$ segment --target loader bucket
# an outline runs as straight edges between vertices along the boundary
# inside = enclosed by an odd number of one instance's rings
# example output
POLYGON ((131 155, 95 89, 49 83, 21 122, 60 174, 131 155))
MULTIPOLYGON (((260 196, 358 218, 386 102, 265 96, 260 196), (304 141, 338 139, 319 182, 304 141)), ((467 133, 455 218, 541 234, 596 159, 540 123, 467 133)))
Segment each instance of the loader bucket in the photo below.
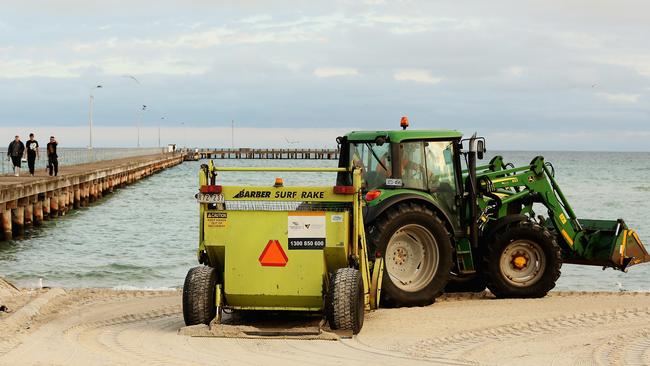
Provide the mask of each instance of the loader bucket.
POLYGON ((622 219, 617 220, 580 220, 580 223, 585 231, 587 242, 587 250, 583 258, 568 258, 565 262, 572 263, 599 265, 615 268, 624 271, 630 266, 646 262, 650 262, 650 256, 647 251, 637 233, 628 227, 622 219))

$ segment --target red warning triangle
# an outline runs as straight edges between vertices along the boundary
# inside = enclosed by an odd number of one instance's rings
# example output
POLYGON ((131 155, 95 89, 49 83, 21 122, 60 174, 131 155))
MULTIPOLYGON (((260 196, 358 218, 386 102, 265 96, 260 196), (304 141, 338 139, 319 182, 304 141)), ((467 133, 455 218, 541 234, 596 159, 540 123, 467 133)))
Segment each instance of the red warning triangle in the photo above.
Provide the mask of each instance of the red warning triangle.
POLYGON ((262 266, 273 266, 284 267, 288 263, 288 258, 278 240, 269 240, 269 241, 260 256, 259 261, 262 266))

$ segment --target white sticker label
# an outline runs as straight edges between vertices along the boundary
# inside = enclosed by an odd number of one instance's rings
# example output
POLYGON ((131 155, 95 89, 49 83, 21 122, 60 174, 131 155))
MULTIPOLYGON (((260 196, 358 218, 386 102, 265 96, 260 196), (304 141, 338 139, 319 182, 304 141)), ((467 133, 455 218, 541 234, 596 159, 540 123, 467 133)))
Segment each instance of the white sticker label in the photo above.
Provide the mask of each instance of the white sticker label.
POLYGON ((309 213, 293 213, 288 215, 288 247, 290 250, 295 249, 321 249, 325 247, 326 229, 326 216, 324 212, 311 212, 309 213))
POLYGON ((398 187, 402 187, 403 185, 403 183, 401 179, 397 179, 389 178, 385 180, 385 185, 387 186, 398 187))
POLYGON ((343 221, 343 215, 337 214, 333 214, 335 215, 331 215, 331 222, 336 223, 342 223, 343 221))

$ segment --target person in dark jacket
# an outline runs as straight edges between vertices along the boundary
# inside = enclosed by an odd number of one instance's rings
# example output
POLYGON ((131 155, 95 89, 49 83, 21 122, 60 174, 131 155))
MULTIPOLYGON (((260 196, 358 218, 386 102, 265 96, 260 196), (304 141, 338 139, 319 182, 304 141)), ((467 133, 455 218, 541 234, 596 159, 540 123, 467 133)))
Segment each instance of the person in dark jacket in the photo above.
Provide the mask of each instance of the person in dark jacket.
POLYGON ((47 145, 48 167, 49 175, 52 176, 52 175, 57 176, 58 174, 58 163, 57 146, 58 144, 54 136, 50 136, 50 141, 47 145))
POLYGON ((26 142, 27 158, 29 170, 31 176, 34 176, 35 168, 35 162, 37 158, 40 158, 39 147, 38 141, 34 139, 34 134, 30 133, 28 142, 26 142))
POLYGON ((14 175, 19 177, 21 165, 21 160, 23 157, 25 151, 25 147, 23 143, 18 135, 16 135, 14 140, 10 143, 8 148, 7 155, 12 162, 13 165, 14 175))

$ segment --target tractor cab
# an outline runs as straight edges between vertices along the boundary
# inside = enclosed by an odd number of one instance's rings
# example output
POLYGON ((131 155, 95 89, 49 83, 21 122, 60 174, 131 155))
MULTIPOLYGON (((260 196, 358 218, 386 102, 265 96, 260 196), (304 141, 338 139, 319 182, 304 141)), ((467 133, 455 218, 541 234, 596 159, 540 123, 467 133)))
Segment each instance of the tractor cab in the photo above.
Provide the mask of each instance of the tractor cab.
MULTIPOLYGON (((462 136, 460 132, 449 130, 428 131, 414 130, 403 130, 399 131, 376 131, 352 132, 339 139, 341 154, 340 167, 362 167, 362 185, 366 200, 367 208, 364 218, 371 221, 381 213, 383 207, 394 204, 397 200, 405 198, 416 198, 425 200, 450 218, 458 216, 457 196, 461 195, 461 174, 459 143, 462 136)), ((349 177, 339 173, 339 184, 343 184, 349 177)), ((452 222, 459 222, 455 218, 452 222)))

